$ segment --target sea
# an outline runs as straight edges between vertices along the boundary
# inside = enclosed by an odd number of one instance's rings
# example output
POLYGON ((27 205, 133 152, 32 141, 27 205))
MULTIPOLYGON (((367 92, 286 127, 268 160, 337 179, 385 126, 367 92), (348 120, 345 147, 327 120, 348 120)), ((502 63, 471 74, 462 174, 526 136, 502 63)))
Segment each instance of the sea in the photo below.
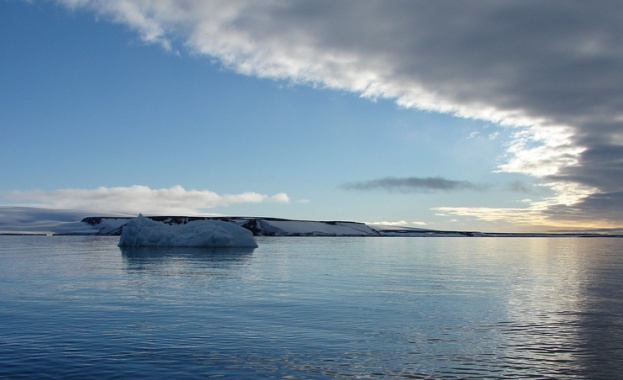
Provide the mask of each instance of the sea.
POLYGON ((615 379, 623 377, 623 238, 436 237, 259 237, 257 249, 200 249, 178 248, 120 249, 117 236, 0 236, 0 379, 494 379, 615 379))

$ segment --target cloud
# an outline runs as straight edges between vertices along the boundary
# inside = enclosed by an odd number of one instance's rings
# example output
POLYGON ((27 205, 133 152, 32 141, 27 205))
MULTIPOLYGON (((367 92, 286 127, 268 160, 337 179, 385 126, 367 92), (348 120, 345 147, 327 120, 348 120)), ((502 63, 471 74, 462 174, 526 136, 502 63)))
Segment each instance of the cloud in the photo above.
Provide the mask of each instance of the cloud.
POLYGON ((53 209, 72 209, 99 212, 105 212, 131 214, 143 213, 148 214, 171 214, 192 215, 201 214, 203 209, 242 203, 264 203, 268 202, 289 203, 289 196, 284 193, 278 193, 272 196, 251 192, 221 195, 208 190, 187 190, 180 186, 158 189, 152 189, 146 186, 135 185, 128 187, 101 187, 94 189, 64 189, 49 191, 36 190, 26 191, 16 191, 1 193, 0 197, 20 202, 19 206, 26 206, 53 209))
MULTIPOLYGON (((574 230, 599 229, 615 229, 623 224, 623 216, 620 211, 623 207, 623 192, 608 194, 596 193, 589 188, 583 191, 579 188, 570 184, 571 190, 559 189, 554 191, 555 195, 538 201, 528 199, 521 201, 527 206, 514 208, 468 207, 434 207, 434 211, 438 212, 437 216, 446 216, 451 215, 474 218, 481 221, 492 222, 506 222, 517 225, 550 227, 552 231, 563 228, 570 228, 574 230)), ((564 186, 564 183, 555 183, 550 186, 564 186)))
POLYGON ((518 180, 517 181, 513 181, 506 184, 506 187, 509 191, 521 193, 530 193, 531 191, 527 185, 523 182, 518 180))
MULTIPOLYGON (((619 189, 623 188, 623 74, 623 36, 620 31, 623 1, 607 0, 589 4, 579 0, 530 1, 366 1, 349 2, 322 0, 282 1, 215 0, 211 1, 77 0, 57 0, 71 9, 85 9, 135 30, 145 42, 159 44, 168 50, 177 45, 195 54, 204 55, 239 73, 354 92, 364 97, 393 99, 401 106, 448 113, 464 117, 476 118, 517 128, 501 171, 523 173, 577 193, 573 186, 594 189, 592 194, 613 197, 617 204, 621 203, 619 189)), ((588 213, 593 212, 587 200, 576 204, 588 213)))
POLYGON ((415 177, 399 178, 388 177, 385 178, 366 181, 345 183, 341 187, 348 190, 360 190, 364 191, 371 190, 377 190, 379 189, 404 193, 421 192, 446 191, 475 190, 482 191, 489 186, 483 185, 479 185, 466 181, 451 180, 440 177, 433 177, 419 178, 415 177))
POLYGON ((584 223, 593 223, 597 222, 596 226, 606 228, 619 227, 623 225, 623 213, 620 211, 623 210, 623 192, 605 193, 604 192, 595 193, 583 198, 579 201, 570 205, 556 204, 544 211, 545 215, 554 217, 558 220, 567 221, 567 225, 572 221, 584 223))
POLYGON ((437 207, 432 209, 438 212, 437 216, 447 216, 451 215, 465 217, 473 217, 480 220, 490 222, 509 222, 517 224, 536 225, 541 225, 546 224, 541 212, 532 208, 501 208, 479 207, 437 207))

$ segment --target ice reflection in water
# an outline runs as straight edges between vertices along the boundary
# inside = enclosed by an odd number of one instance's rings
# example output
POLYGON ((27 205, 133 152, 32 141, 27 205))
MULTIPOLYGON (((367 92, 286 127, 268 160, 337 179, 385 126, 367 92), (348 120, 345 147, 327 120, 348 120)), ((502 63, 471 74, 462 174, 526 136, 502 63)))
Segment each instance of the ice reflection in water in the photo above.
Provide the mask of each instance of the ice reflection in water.
POLYGON ((157 275, 168 275, 191 276, 217 269, 234 269, 238 266, 243 265, 251 259, 254 248, 208 248, 186 247, 146 247, 136 248, 122 247, 121 251, 128 271, 150 271, 157 275))

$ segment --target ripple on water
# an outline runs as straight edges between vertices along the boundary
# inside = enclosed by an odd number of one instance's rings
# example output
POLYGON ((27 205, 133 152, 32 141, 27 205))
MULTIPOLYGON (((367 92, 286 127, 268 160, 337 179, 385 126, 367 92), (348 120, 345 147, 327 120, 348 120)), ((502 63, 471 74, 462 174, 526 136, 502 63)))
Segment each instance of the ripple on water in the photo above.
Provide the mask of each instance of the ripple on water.
POLYGON ((616 378, 623 370, 623 294, 620 286, 623 263, 620 239, 421 239, 331 238, 261 239, 259 248, 250 252, 208 252, 183 250, 123 252, 116 247, 116 239, 77 237, 0 237, 0 378, 287 378, 291 379, 372 378, 436 379, 473 378, 616 378))

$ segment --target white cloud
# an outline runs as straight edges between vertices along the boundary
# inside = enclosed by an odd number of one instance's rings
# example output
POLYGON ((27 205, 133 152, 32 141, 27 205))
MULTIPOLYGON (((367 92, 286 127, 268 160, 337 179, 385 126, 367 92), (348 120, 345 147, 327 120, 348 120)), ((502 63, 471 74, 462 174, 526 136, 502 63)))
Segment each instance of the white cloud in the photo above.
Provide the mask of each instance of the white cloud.
MULTIPOLYGON (((543 224, 542 215, 535 210, 528 208, 500 208, 478 207, 439 207, 432 209, 434 210, 443 212, 437 216, 447 216, 452 215, 464 217, 474 217, 482 221, 495 222, 501 222, 524 223, 530 225, 539 224, 543 224)), ((452 221, 456 222, 458 220, 454 219, 452 221)))
POLYGON ((251 203, 289 203, 289 196, 284 193, 269 195, 252 192, 247 192, 239 194, 220 194, 207 190, 187 190, 180 186, 158 189, 152 189, 146 186, 136 185, 128 187, 101 187, 94 189, 64 189, 49 191, 36 190, 7 192, 0 194, 4 198, 19 202, 19 206, 24 206, 54 209, 72 209, 89 211, 134 214, 142 213, 149 214, 169 214, 192 215, 201 214, 202 210, 219 206, 227 206, 232 204, 251 203))
POLYGON ((544 177, 554 175, 564 168, 578 164, 580 154, 585 150, 572 142, 573 130, 569 127, 558 126, 545 129, 535 127, 519 129, 514 135, 514 139, 507 151, 512 155, 507 163, 500 165, 500 171, 527 174, 538 177, 544 177))

